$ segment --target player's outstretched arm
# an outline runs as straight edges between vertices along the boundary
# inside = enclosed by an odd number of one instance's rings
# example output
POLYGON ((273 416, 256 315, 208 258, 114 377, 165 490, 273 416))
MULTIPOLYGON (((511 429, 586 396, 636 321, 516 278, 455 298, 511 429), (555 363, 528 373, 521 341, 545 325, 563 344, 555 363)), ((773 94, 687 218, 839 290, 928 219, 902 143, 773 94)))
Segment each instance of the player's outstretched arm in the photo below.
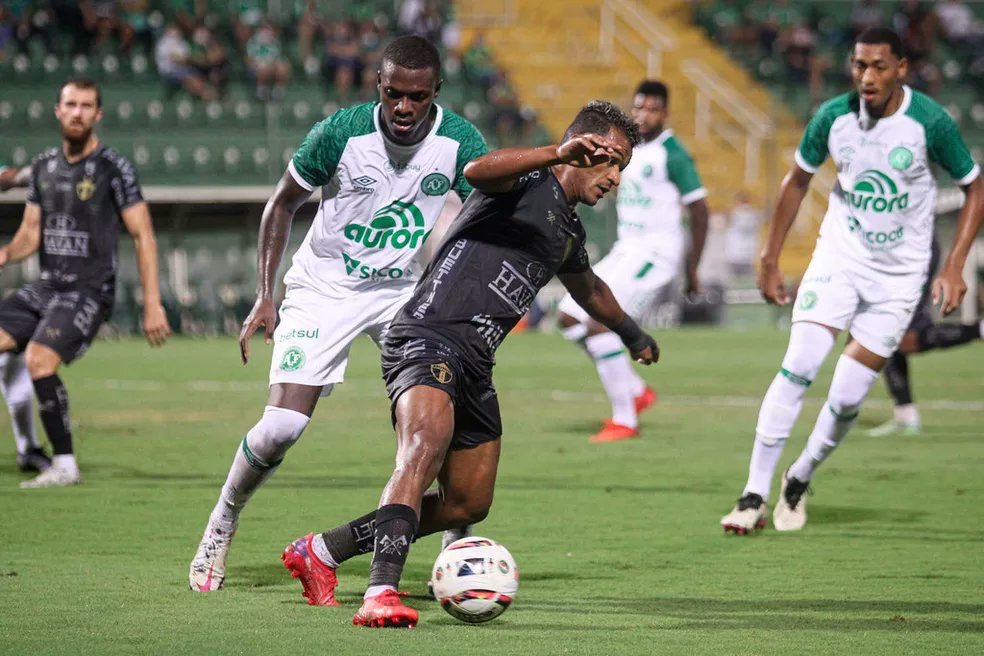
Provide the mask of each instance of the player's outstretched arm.
POLYGON ((593 270, 588 269, 582 272, 557 275, 562 283, 571 294, 573 299, 596 321, 618 335, 629 350, 631 355, 636 361, 647 365, 657 362, 659 358, 659 348, 655 340, 641 329, 635 321, 625 313, 605 282, 594 274, 593 270))
POLYGON ((484 192, 501 193, 513 189, 518 179, 529 172, 560 164, 567 164, 577 167, 591 167, 623 154, 615 144, 601 136, 592 134, 574 135, 562 144, 537 147, 518 147, 496 150, 469 162, 464 169, 464 175, 472 186, 484 192))
POLYGON ((20 261, 37 251, 40 243, 41 229, 40 230, 41 206, 34 203, 26 203, 21 224, 10 243, 6 246, 0 249, 0 268, 12 263, 20 261))
POLYGON ((783 275, 779 267, 779 259, 785 240, 809 187, 813 175, 795 164, 781 183, 779 197, 770 225, 766 244, 760 256, 760 268, 758 278, 758 286, 765 300, 772 304, 785 305, 792 300, 785 290, 783 275))
POLYGON ((138 202, 128 207, 121 212, 122 219, 127 230, 134 240, 139 274, 141 279, 144 300, 143 321, 143 331, 148 342, 153 346, 161 346, 172 333, 161 301, 159 278, 158 253, 157 243, 148 206, 146 202, 138 202))
POLYGON ((31 178, 31 167, 27 166, 22 168, 12 167, 8 167, 0 169, 0 192, 19 187, 29 187, 31 178))
POLYGON ((239 340, 242 364, 249 363, 249 339, 260 327, 264 328, 265 340, 268 344, 272 342, 276 321, 276 311, 273 300, 277 270, 281 262, 288 242, 291 224, 295 213, 312 193, 300 186, 288 169, 283 175, 264 209, 258 236, 257 263, 258 272, 257 297, 251 312, 244 321, 239 340))
POLYGON ((941 304, 941 315, 946 316, 959 307, 967 290, 967 286, 963 278, 963 269, 971 246, 984 220, 984 176, 979 175, 970 184, 964 187, 965 201, 958 218, 957 231, 953 246, 933 284, 933 304, 941 304))
POLYGON ((687 262, 687 295, 698 294, 702 291, 698 275, 698 269, 707 236, 709 219, 709 211, 706 199, 700 198, 687 205, 689 211, 692 243, 687 262))

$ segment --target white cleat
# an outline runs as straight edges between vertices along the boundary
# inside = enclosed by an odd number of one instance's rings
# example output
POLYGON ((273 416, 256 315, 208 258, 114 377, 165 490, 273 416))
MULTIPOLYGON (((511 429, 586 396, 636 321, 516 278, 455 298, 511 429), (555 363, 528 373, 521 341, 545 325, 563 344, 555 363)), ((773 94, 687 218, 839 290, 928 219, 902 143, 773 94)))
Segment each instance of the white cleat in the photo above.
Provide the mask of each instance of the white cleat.
POLYGON ((189 578, 189 586, 192 591, 206 592, 217 591, 223 587, 228 552, 236 529, 236 524, 224 527, 209 521, 195 556, 190 565, 189 578))
POLYGON ((27 489, 67 486, 76 485, 81 483, 81 475, 78 469, 69 470, 52 466, 43 471, 34 478, 20 483, 20 488, 27 489))
POLYGON ((774 511, 773 521, 775 529, 779 531, 793 531, 800 530, 805 526, 807 517, 806 512, 806 503, 805 494, 810 491, 809 483, 788 477, 788 473, 783 475, 780 493, 774 511))
POLYGON ((749 493, 740 498, 733 510, 723 517, 720 523, 725 532, 740 535, 745 535, 765 527, 768 509, 764 500, 759 494, 749 493))
POLYGON ((900 435, 908 437, 917 436, 921 434, 921 424, 918 422, 903 422, 896 419, 892 419, 867 431, 866 435, 870 437, 886 437, 894 435, 900 435))

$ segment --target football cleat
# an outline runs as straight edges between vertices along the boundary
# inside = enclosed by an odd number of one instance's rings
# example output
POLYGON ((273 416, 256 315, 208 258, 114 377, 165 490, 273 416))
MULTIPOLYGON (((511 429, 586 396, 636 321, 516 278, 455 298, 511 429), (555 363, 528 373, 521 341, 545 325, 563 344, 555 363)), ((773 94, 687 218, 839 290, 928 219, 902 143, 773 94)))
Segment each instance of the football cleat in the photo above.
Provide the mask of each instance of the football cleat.
POLYGON ((42 472, 51 466, 51 461, 41 448, 32 448, 24 453, 16 455, 16 463, 21 472, 42 472))
POLYGON ((651 387, 647 386, 642 393, 634 398, 636 413, 639 414, 648 409, 658 401, 658 395, 651 387))
POLYGON ((882 424, 867 431, 866 435, 870 437, 885 437, 895 435, 902 435, 908 437, 921 435, 921 425, 918 421, 913 423, 903 422, 896 419, 892 419, 882 424))
POLYGON ((611 420, 606 420, 601 431, 591 437, 589 441, 593 443, 601 443, 612 442, 632 438, 639 435, 639 429, 633 428, 616 423, 611 420))
POLYGON ((364 600, 362 605, 353 618, 353 624, 357 626, 366 626, 375 628, 390 627, 398 627, 411 628, 415 626, 419 617, 417 611, 404 605, 400 594, 390 589, 364 600))
POLYGON ((217 591, 223 587, 228 553, 236 528, 236 524, 224 527, 214 523, 210 519, 189 570, 189 586, 191 590, 201 592, 217 591))
POLYGON ((804 495, 808 492, 812 493, 808 482, 804 482, 794 478, 789 477, 788 473, 783 476, 779 498, 774 508, 773 521, 775 529, 781 531, 793 531, 802 529, 806 522, 806 500, 804 495))
POLYGON ((284 549, 281 559, 293 578, 299 579, 303 587, 302 596, 306 598, 309 605, 326 606, 334 606, 341 605, 334 599, 334 591, 338 584, 335 568, 330 567, 320 560, 313 551, 311 544, 314 534, 309 534, 295 540, 284 549))
POLYGON ((749 493, 740 498, 732 511, 723 517, 720 523, 726 533, 734 533, 740 535, 745 535, 751 532, 765 527, 768 511, 766 503, 760 495, 753 493, 749 493))
POLYGON ((76 485, 81 483, 81 476, 78 470, 68 470, 51 466, 44 470, 34 478, 20 483, 20 488, 27 489, 67 486, 76 485))

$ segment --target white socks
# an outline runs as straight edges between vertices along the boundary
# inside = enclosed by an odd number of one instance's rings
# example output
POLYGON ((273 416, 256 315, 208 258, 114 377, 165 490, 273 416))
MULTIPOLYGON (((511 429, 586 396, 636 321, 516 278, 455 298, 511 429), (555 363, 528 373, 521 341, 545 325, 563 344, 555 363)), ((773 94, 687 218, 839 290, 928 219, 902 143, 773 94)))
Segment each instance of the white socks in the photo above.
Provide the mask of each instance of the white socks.
POLYGON ((753 492, 768 500, 773 475, 784 447, 802 407, 803 397, 833 346, 835 338, 830 330, 820 325, 807 322, 797 322, 792 325, 788 347, 780 371, 773 380, 763 400, 756 429, 756 435, 749 467, 749 476, 742 496, 753 492))
POLYGON ((266 405, 262 418, 247 434, 237 450, 233 463, 210 520, 228 524, 237 522, 240 513, 256 490, 270 477, 282 460, 287 451, 298 439, 310 420, 308 416, 292 410, 266 405))
POLYGON ((915 403, 899 405, 894 407, 894 418, 897 423, 907 426, 918 426, 920 423, 920 415, 917 407, 915 403))
POLYGON ((861 405, 878 376, 878 372, 872 370, 846 355, 841 355, 835 369, 827 400, 820 412, 805 449, 789 470, 789 475, 801 481, 809 481, 820 463, 827 459, 850 429, 858 414, 861 405))
POLYGON ((608 332, 587 337, 584 341, 585 348, 593 359, 600 379, 612 405, 612 419, 614 423, 637 429, 638 423, 635 406, 635 397, 643 391, 645 385, 641 378, 633 370, 630 359, 620 338, 613 333, 608 332))
POLYGON ((40 448, 34 429, 34 413, 33 408, 34 388, 22 355, 11 353, 0 354, 0 390, 7 404, 11 419, 14 435, 17 453, 23 454, 32 449, 40 448))
POLYGON ((52 467, 56 469, 69 472, 75 474, 79 474, 79 469, 74 454, 63 454, 61 455, 54 455, 52 458, 52 467))

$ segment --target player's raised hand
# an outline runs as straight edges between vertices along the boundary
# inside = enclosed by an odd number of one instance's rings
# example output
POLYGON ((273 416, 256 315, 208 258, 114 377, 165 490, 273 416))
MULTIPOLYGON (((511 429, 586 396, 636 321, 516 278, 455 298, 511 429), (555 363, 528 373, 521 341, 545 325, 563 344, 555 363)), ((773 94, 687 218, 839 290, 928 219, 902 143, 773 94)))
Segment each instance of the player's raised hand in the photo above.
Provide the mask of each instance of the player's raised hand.
POLYGON ((611 158, 619 155, 621 151, 613 142, 601 136, 593 134, 581 134, 572 137, 557 147, 557 157, 565 163, 578 168, 587 168, 608 162, 611 158))
POLYGON ((758 286, 763 297, 768 303, 778 305, 785 305, 789 303, 791 299, 787 292, 785 287, 783 274, 778 265, 767 265, 763 264, 758 275, 758 286))
POLYGON ((959 307, 962 302, 967 290, 967 286, 960 271, 950 267, 945 267, 933 282, 932 291, 934 305, 940 305, 941 316, 947 316, 959 307))
POLYGON ((239 339, 241 358, 244 365, 248 363, 249 355, 249 341, 252 336, 261 326, 265 329, 265 344, 272 344, 276 322, 276 311, 272 299, 262 297, 257 299, 250 313, 243 324, 239 339))
POLYGON ((159 303, 145 306, 144 310, 143 325, 143 330, 145 337, 150 345, 155 347, 163 345, 172 332, 168 322, 164 308, 159 303))

